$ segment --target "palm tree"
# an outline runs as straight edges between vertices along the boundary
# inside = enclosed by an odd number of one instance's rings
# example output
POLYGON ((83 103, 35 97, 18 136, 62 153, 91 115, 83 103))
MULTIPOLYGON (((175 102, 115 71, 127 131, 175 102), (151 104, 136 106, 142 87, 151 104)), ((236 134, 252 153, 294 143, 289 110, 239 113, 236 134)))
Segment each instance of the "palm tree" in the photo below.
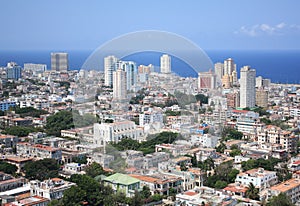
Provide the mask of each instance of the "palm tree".
POLYGON ((246 197, 247 197, 254 200, 259 200, 259 190, 252 184, 254 183, 250 183, 247 188, 249 189, 246 191, 246 197))

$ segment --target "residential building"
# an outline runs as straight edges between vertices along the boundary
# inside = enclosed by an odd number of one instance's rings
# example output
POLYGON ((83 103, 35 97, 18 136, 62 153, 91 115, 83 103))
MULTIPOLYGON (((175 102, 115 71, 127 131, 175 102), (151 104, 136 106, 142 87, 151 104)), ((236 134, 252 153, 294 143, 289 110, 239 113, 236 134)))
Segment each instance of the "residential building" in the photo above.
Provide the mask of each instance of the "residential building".
POLYGON ((256 100, 255 89, 255 81, 256 73, 255 69, 251 69, 250 66, 243 66, 245 67, 241 68, 240 75, 240 107, 243 108, 249 107, 250 108, 255 107, 255 102, 256 104, 255 98, 256 100))
POLYGON ((15 178, 12 176, 8 174, 6 174, 2 172, 0 172, 0 191, 1 193, 7 191, 15 189, 21 187, 26 183, 26 179, 21 177, 22 178, 15 178))
POLYGON ((135 193, 135 191, 140 191, 141 189, 140 184, 140 180, 125 174, 117 173, 114 174, 109 176, 103 179, 104 184, 110 186, 113 190, 115 192, 121 192, 125 194, 127 198, 128 197, 133 197, 135 193))
POLYGON ((127 76, 126 72, 121 69, 119 69, 113 72, 113 99, 115 100, 119 100, 126 99, 127 97, 127 76))
POLYGON ((31 71, 33 75, 34 76, 38 76, 36 75, 40 74, 44 73, 47 69, 47 65, 45 64, 39 64, 29 63, 25 63, 24 66, 24 71, 31 71))
POLYGON ((39 159, 50 158, 60 161, 62 160, 62 152, 61 148, 56 148, 39 144, 33 144, 25 142, 21 142, 17 143, 17 154, 20 155, 27 157, 34 157, 39 159))
POLYGON ((218 81, 222 81, 221 80, 224 75, 224 65, 221 63, 219 62, 215 64, 214 67, 214 71, 216 75, 218 81))
POLYGON ((215 75, 211 69, 210 71, 206 72, 199 72, 198 75, 198 88, 201 89, 215 89, 217 85, 216 78, 216 73, 215 75))
POLYGON ((293 178, 273 186, 268 190, 267 196, 267 200, 268 199, 274 196, 278 196, 281 193, 283 193, 287 195, 291 200, 293 204, 297 203, 300 199, 300 179, 296 178, 293 178))
POLYGON ((64 191, 76 185, 75 183, 69 182, 59 178, 54 178, 43 181, 35 180, 30 181, 30 190, 31 196, 33 196, 37 195, 42 197, 47 198, 51 200, 56 199, 61 199, 63 196, 64 191))
POLYGON ((51 70, 54 71, 67 71, 69 67, 68 57, 68 53, 64 53, 60 52, 62 53, 51 53, 51 70))
POLYGON ((248 186, 251 182, 256 188, 258 188, 260 191, 270 187, 276 184, 278 180, 276 173, 277 172, 272 171, 268 171, 263 169, 264 168, 258 168, 254 169, 239 173, 236 178, 235 181, 235 182, 240 184, 244 186, 248 186))
POLYGON ((105 80, 104 85, 107 86, 112 87, 113 85, 113 73, 116 69, 115 65, 118 60, 119 59, 114 56, 108 56, 104 58, 104 82, 105 80))
POLYGON ((0 101, 0 109, 1 111, 5 111, 9 110, 10 107, 15 107, 16 106, 16 102, 14 101, 0 101))
POLYGON ((160 68, 161 73, 165 73, 166 74, 171 73, 171 57, 169 55, 165 54, 161 56, 160 61, 160 68))
POLYGON ((268 106, 268 91, 263 89, 257 89, 256 92, 256 104, 258 107, 267 108, 268 106))
POLYGON ((15 62, 11 62, 7 64, 6 71, 6 78, 8 79, 12 79, 17 80, 21 78, 22 76, 22 70, 21 66, 18 66, 15 62))
POLYGON ((50 200, 48 198, 44 198, 39 196, 29 196, 31 197, 26 197, 26 198, 11 202, 3 204, 5 205, 3 206, 47 206, 49 204, 50 200))
POLYGON ((11 148, 15 147, 18 141, 18 137, 16 136, 8 135, 4 135, 0 134, 0 145, 3 147, 7 148, 11 148))
POLYGON ((119 61, 116 63, 116 67, 115 71, 117 71, 119 69, 124 70, 122 71, 126 72, 126 90, 132 90, 136 84, 137 80, 137 67, 135 62, 131 61, 119 61))
POLYGON ((171 188, 176 190, 177 192, 180 190, 182 181, 184 181, 179 177, 172 176, 170 175, 163 175, 157 174, 149 175, 132 174, 128 175, 139 180, 142 188, 144 186, 150 187, 149 188, 152 194, 169 195, 169 192, 171 188))

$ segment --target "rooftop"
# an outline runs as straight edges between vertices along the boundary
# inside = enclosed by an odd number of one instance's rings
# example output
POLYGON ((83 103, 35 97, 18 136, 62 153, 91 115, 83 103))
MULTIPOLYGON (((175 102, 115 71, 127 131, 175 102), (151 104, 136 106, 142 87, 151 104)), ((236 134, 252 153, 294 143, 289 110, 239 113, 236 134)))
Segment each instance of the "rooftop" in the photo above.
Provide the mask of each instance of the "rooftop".
POLYGON ((290 190, 300 186, 300 180, 295 178, 291 179, 276 185, 271 187, 271 190, 273 190, 281 192, 286 192, 290 190))
POLYGON ((119 173, 115 173, 117 174, 114 174, 104 179, 104 181, 109 182, 116 183, 114 184, 130 185, 136 183, 140 182, 139 181, 139 180, 128 175, 119 173))

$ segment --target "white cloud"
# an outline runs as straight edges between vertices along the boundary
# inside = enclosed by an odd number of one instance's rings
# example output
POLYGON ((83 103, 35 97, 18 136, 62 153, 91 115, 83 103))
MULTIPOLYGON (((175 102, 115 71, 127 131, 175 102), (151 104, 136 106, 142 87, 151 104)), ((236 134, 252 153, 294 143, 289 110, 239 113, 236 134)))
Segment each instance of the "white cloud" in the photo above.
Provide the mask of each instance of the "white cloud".
POLYGON ((294 25, 296 24, 291 25, 287 25, 287 24, 283 22, 273 26, 268 24, 262 23, 264 24, 258 24, 250 26, 243 26, 238 30, 233 33, 238 34, 242 34, 247 35, 252 37, 256 36, 267 35, 282 35, 291 32, 300 31, 300 25, 294 25))

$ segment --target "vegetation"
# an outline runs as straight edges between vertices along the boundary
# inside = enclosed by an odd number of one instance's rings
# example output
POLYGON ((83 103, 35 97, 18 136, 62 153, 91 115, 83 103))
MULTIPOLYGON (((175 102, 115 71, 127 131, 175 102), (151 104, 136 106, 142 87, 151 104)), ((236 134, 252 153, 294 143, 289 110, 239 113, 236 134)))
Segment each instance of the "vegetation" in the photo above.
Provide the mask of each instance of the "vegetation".
POLYGON ((208 104, 208 96, 206 96, 202 94, 199 94, 195 95, 196 100, 201 102, 201 106, 203 104, 208 104))
POLYGON ((29 116, 34 117, 40 117, 40 115, 48 114, 48 112, 44 110, 38 110, 32 107, 25 107, 23 108, 15 107, 14 110, 16 114, 20 114, 21 117, 25 117, 29 116))
POLYGON ((266 118, 262 118, 259 120, 267 125, 273 125, 279 127, 284 130, 288 129, 290 127, 285 123, 286 122, 281 120, 277 120, 271 121, 270 119, 266 118))
POLYGON ((6 163, 8 162, 0 161, 0 171, 1 171, 8 174, 15 175, 15 172, 16 174, 18 168, 16 168, 18 167, 12 164, 6 163))
POLYGON ((12 136, 24 137, 29 135, 27 134, 34 132, 39 132, 44 130, 40 128, 36 128, 31 126, 11 126, 13 127, 9 127, 2 131, 3 134, 14 135, 12 136))
POLYGON ((72 161, 76 163, 83 164, 87 164, 87 156, 85 155, 83 156, 81 156, 72 158, 72 161))
POLYGON ((168 110, 165 112, 166 116, 180 116, 181 114, 181 112, 180 111, 176 111, 168 110))
POLYGON ((31 180, 37 179, 39 180, 43 180, 51 178, 58 177, 58 175, 59 165, 58 165, 56 160, 52 159, 44 159, 42 160, 28 162, 25 164, 23 169, 25 173, 25 177, 31 180))
POLYGON ((274 158, 270 157, 272 158, 266 159, 260 158, 256 160, 252 159, 251 159, 247 161, 242 162, 241 165, 243 170, 246 171, 251 169, 258 168, 260 167, 270 171, 274 171, 274 166, 281 161, 281 160, 274 158))
POLYGON ((93 178, 99 175, 106 175, 106 173, 103 169, 103 167, 99 164, 95 162, 94 161, 91 165, 87 166, 85 170, 86 174, 87 175, 93 178))
POLYGON ((207 177, 206 181, 205 179, 204 181, 204 185, 207 186, 215 188, 221 189, 225 187, 230 183, 232 183, 234 182, 236 177, 239 172, 239 170, 235 169, 233 169, 233 162, 231 161, 227 162, 225 162, 216 167, 214 175, 207 177))
POLYGON ((246 197, 247 197, 254 200, 259 200, 259 189, 254 186, 252 182, 248 185, 248 188, 246 192, 246 197))
POLYGON ((281 193, 277 196, 275 196, 271 198, 267 204, 267 206, 294 206, 294 205, 289 197, 284 193, 281 193))
POLYGON ((76 126, 79 127, 89 126, 96 122, 96 117, 90 114, 86 114, 82 116, 77 112, 79 111, 60 111, 51 116, 50 115, 47 119, 46 127, 46 131, 48 135, 60 136, 60 131, 63 130, 73 128, 76 126))
POLYGON ((225 127, 222 132, 222 139, 226 141, 227 140, 231 139, 240 140, 243 138, 243 133, 229 127, 225 127))
POLYGON ((138 141, 125 137, 119 142, 117 143, 111 143, 111 145, 120 151, 129 150, 136 150, 141 151, 145 154, 147 154, 155 152, 155 145, 165 143, 172 143, 179 138, 181 138, 181 137, 178 133, 168 132, 163 132, 157 135, 149 136, 149 140, 144 142, 139 143, 138 141))

